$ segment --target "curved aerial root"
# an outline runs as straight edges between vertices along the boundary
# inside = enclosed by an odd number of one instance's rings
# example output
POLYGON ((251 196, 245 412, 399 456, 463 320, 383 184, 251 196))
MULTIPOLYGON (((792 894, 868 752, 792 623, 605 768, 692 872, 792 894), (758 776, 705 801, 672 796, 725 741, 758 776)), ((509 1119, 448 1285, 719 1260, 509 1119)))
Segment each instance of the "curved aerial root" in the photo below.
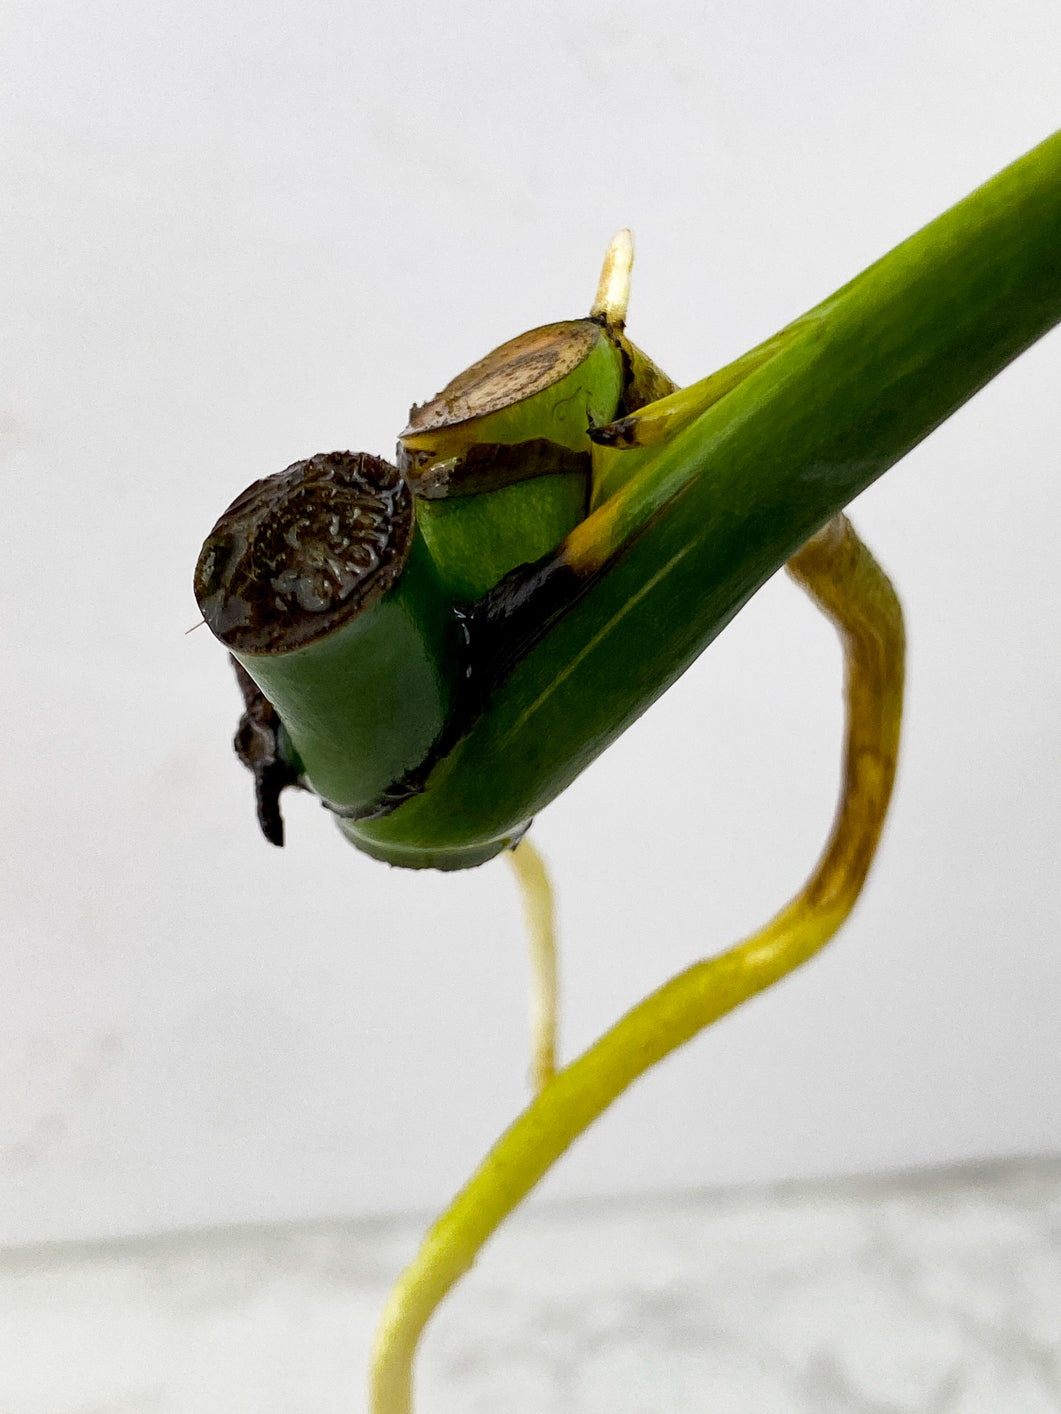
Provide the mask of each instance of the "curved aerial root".
POLYGON ((554 1076, 496 1143, 474 1175, 428 1233, 419 1252, 393 1289, 377 1334, 371 1382, 371 1414, 410 1414, 413 1356, 422 1329, 448 1291, 471 1266, 486 1240, 564 1151, 636 1078, 714 1021, 784 976, 819 950, 836 932, 857 899, 877 846, 895 774, 902 704, 904 637, 901 609, 891 584, 842 514, 826 525, 788 563, 791 574, 836 626, 844 651, 847 722, 842 787, 835 821, 823 854, 803 890, 762 929, 721 955, 691 966, 633 1008, 581 1056, 554 1076))
POLYGON ((530 983, 529 1029, 531 1058, 529 1078, 533 1090, 536 1094, 554 1077, 556 1070, 558 1015, 558 971, 553 894, 543 859, 525 836, 508 855, 521 892, 529 945, 530 983))

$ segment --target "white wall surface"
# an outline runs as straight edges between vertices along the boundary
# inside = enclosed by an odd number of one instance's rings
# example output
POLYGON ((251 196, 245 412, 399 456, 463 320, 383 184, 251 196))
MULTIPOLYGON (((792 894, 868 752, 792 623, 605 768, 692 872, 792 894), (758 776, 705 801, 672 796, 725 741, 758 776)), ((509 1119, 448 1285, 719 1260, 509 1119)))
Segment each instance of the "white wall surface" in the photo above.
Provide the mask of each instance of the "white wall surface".
MULTIPOLYGON (((1058 126, 1061 29, 1054 0, 965 3, 635 3, 382 5, 41 0, 6 14, 2 44, 2 701, 5 781, 0 819, 0 1241, 130 1233, 188 1225, 438 1206, 524 1099, 525 973, 517 898, 504 863, 456 877, 392 871, 354 853, 310 799, 287 801, 288 848, 276 852, 257 836, 248 779, 228 750, 239 702, 221 651, 197 622, 189 581, 202 536, 243 485, 298 458, 339 446, 388 453, 408 410, 480 354, 527 327, 587 310, 606 240, 627 223, 639 242, 629 332, 680 381, 702 376, 784 324, 1058 126)), ((852 516, 902 589, 910 633, 908 719, 900 782, 880 857, 855 920, 826 955, 652 1073, 558 1166, 546 1192, 600 1194, 1040 1152, 1061 1148, 1057 846, 1061 824, 1059 485, 1061 342, 1055 332, 858 500, 852 516)), ((762 921, 801 881, 829 827, 841 729, 838 653, 829 631, 782 576, 768 586, 672 692, 538 821, 561 901, 568 1055, 668 974, 762 921)))

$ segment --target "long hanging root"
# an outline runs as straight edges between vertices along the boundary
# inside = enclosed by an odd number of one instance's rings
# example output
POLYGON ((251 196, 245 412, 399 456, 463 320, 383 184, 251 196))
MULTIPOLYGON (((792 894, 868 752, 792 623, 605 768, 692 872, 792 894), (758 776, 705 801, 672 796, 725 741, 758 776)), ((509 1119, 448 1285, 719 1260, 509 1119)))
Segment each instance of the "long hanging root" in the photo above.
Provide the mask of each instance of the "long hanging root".
POLYGON ((424 1326, 450 1288, 471 1267, 483 1244, 572 1142, 639 1076, 706 1026, 805 962, 831 938, 853 907, 872 861, 894 780, 902 705, 904 638, 901 610, 891 585, 844 516, 837 516, 806 544, 789 563, 790 572, 837 627, 844 651, 847 717, 843 781, 837 815, 823 855, 803 890, 763 929, 721 955, 688 968, 627 1013, 585 1053, 556 1075, 496 1143, 484 1162, 427 1235, 419 1253, 392 1291, 377 1334, 371 1382, 372 1414, 410 1414, 414 1350, 424 1326))
POLYGON ((533 1091, 538 1094, 554 1076, 556 1068, 558 1015, 558 975, 553 896, 547 873, 541 857, 525 836, 508 856, 520 887, 529 943, 530 983, 530 1012, 529 1021, 531 1060, 529 1078, 533 1091))

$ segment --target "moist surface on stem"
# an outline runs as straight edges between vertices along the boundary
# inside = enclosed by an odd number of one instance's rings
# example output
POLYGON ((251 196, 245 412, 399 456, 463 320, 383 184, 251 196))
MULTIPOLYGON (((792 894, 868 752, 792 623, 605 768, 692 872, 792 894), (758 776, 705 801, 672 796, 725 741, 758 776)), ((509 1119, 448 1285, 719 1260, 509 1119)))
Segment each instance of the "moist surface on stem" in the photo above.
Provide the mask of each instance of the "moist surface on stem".
POLYGON ((258 655, 284 653, 317 641, 381 598, 400 575, 411 545, 414 527, 412 497, 395 467, 366 453, 332 452, 293 464, 280 473, 252 483, 222 515, 205 542, 196 570, 194 588, 201 612, 214 634, 233 652, 258 655))

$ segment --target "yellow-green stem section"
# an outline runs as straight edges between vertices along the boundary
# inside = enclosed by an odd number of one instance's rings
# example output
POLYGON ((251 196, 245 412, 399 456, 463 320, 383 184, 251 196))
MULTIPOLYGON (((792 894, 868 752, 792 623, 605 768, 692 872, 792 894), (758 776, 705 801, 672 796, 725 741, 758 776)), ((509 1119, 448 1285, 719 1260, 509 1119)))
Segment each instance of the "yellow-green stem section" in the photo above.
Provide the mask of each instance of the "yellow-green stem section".
POLYGON ((894 779, 902 708, 904 636, 900 605, 888 580, 842 514, 826 525, 789 562, 790 571, 837 627, 844 650, 847 718, 843 780, 838 811, 825 851, 803 890, 763 929, 719 957, 695 964, 640 1003, 579 1058, 555 1076, 501 1138, 431 1231, 391 1294, 377 1334, 371 1382, 371 1414, 410 1414, 413 1356, 422 1329, 447 1292, 472 1265, 483 1244, 565 1150, 640 1075, 714 1021, 805 962, 833 936, 856 901, 876 849, 894 779))
POLYGON ((538 1094, 554 1076, 556 1069, 558 1017, 558 972, 553 893, 542 858, 525 836, 508 855, 520 888, 529 943, 530 987, 529 1027, 531 1056, 529 1078, 533 1091, 538 1094))

